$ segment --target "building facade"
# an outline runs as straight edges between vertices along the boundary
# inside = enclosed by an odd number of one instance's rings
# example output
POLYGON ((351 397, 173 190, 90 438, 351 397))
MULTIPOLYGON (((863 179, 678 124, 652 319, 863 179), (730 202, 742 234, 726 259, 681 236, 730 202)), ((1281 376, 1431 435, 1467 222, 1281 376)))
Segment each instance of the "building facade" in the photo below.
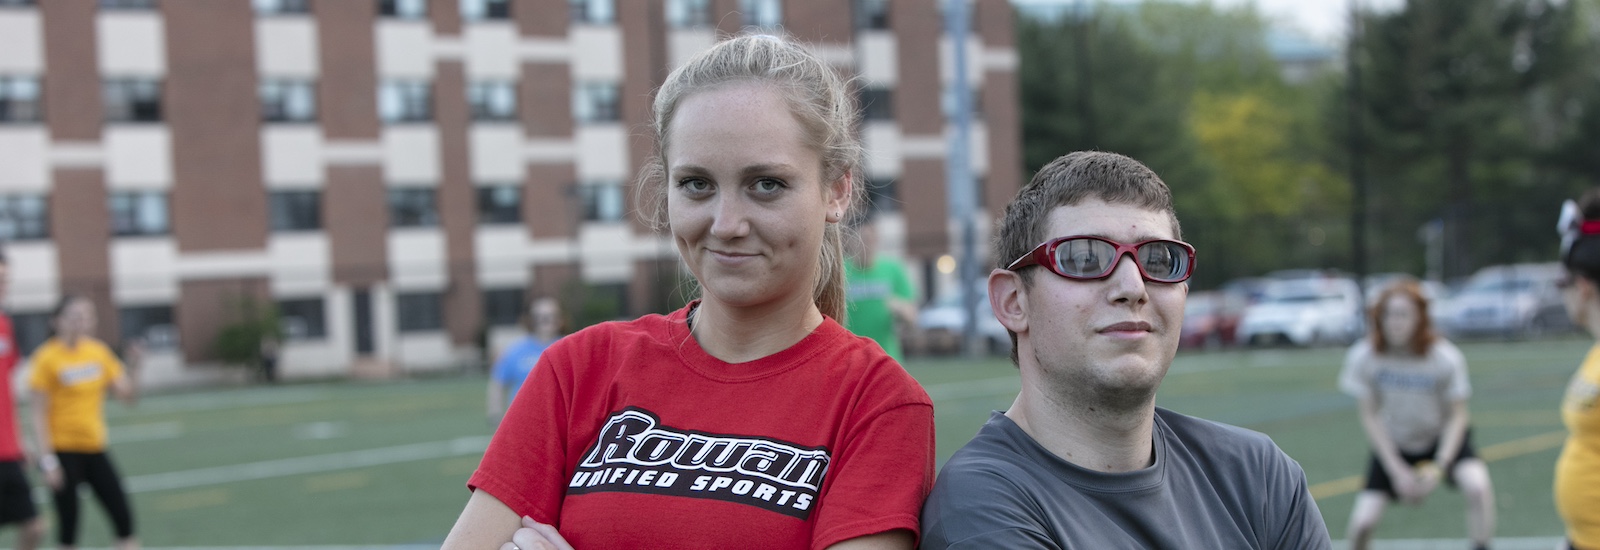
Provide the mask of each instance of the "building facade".
MULTIPOLYGON (((101 335, 110 342, 144 339, 151 383, 180 384, 206 378, 218 331, 240 318, 248 304, 276 303, 287 332, 279 373, 288 377, 382 374, 462 365, 517 334, 516 319, 529 295, 597 297, 619 316, 634 316, 672 306, 684 287, 675 249, 632 213, 632 179, 654 149, 646 131, 651 93, 672 67, 722 36, 755 27, 780 30, 806 43, 858 82, 866 116, 861 130, 869 151, 866 177, 885 226, 885 247, 921 271, 925 291, 948 283, 936 260, 955 252, 945 190, 951 51, 937 0, 0 0, 0 228, 11 270, 9 303, 25 351, 44 337, 49 310, 63 294, 82 294, 97 303, 101 335)), ((1003 207, 1022 182, 1011 7, 1003 0, 975 0, 968 59, 977 115, 970 156, 987 209, 1003 207)))

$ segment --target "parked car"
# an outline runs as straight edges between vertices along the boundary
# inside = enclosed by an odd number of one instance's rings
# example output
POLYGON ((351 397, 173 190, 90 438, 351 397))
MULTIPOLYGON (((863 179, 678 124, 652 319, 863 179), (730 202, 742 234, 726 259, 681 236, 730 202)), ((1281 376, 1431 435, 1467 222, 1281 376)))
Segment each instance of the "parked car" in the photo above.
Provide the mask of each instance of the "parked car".
POLYGON ((1369 307, 1375 304, 1380 293, 1391 285, 1400 281, 1409 279, 1419 285, 1425 298, 1432 304, 1438 304, 1447 299, 1450 293, 1445 285, 1436 281, 1423 280, 1407 273, 1394 272, 1370 275, 1366 277, 1363 289, 1365 296, 1365 302, 1369 307))
POLYGON ((1224 346, 1232 346, 1236 341, 1236 332, 1247 297, 1243 294, 1238 294, 1221 291, 1194 292, 1188 295, 1180 340, 1180 348, 1204 348, 1213 349, 1224 346))
POLYGON ((1361 314, 1363 302, 1357 284, 1350 278, 1325 276, 1313 276, 1303 278, 1274 280, 1269 283, 1260 302, 1246 308, 1237 332, 1237 340, 1252 345, 1262 345, 1282 343, 1305 346, 1321 343, 1348 343, 1360 336, 1364 325, 1361 314))
POLYGON ((1564 275, 1558 263, 1516 264, 1485 267, 1472 275, 1462 289, 1439 309, 1442 328, 1449 334, 1456 336, 1491 335, 1529 337, 1572 328, 1564 310, 1557 283, 1564 275))
MULTIPOLYGON (((959 351, 966 320, 960 307, 961 297, 957 292, 949 292, 936 299, 919 312, 916 332, 909 348, 921 353, 934 354, 954 353, 959 351)), ((985 285, 977 295, 977 302, 974 309, 978 332, 988 351, 993 354, 1009 353, 1011 342, 1007 329, 995 318, 989 304, 987 290, 985 285)))

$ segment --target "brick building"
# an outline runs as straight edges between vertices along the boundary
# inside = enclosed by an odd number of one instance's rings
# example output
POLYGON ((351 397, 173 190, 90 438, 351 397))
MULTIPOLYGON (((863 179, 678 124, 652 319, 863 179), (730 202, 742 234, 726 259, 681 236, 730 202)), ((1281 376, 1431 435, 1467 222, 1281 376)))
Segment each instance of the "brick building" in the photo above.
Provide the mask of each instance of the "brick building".
MULTIPOLYGON (((680 281, 672 243, 630 216, 632 178, 653 147, 646 136, 650 93, 673 66, 723 35, 751 27, 782 28, 861 81, 869 183, 886 225, 885 247, 922 273, 924 290, 949 283, 933 265, 957 243, 945 208, 946 84, 954 78, 937 0, 0 0, 0 239, 6 240, 12 281, 9 304, 26 347, 44 338, 46 314, 63 292, 87 295, 99 306, 101 335, 110 342, 140 336, 151 344, 148 378, 156 385, 200 380, 219 328, 234 320, 246 298, 277 303, 289 332, 281 372, 290 377, 438 368, 471 359, 483 329, 496 344, 516 334, 515 318, 528 293, 571 295, 575 289, 610 298, 619 314, 630 316, 666 308, 680 281)), ((1022 183, 1011 8, 1005 0, 974 0, 969 74, 978 114, 971 157, 986 207, 1003 205, 1022 183)))

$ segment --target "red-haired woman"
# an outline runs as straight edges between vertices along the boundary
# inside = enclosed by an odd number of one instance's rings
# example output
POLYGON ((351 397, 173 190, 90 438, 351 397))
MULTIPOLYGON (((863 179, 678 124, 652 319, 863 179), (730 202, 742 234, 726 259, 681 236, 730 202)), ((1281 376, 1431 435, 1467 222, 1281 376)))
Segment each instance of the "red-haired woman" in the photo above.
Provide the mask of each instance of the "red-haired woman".
POLYGON ((1469 431, 1467 400, 1471 391, 1464 357, 1454 345, 1433 332, 1428 313, 1429 305, 1418 284, 1407 280, 1384 289, 1371 311, 1369 336, 1351 346, 1340 379, 1340 388, 1357 399, 1361 422, 1372 448, 1365 488, 1356 498, 1347 536, 1354 550, 1366 548, 1388 502, 1394 500, 1417 505, 1436 488, 1441 477, 1461 489, 1467 505, 1467 527, 1475 548, 1486 548, 1494 533, 1495 517, 1492 486, 1486 464, 1475 456, 1469 431))

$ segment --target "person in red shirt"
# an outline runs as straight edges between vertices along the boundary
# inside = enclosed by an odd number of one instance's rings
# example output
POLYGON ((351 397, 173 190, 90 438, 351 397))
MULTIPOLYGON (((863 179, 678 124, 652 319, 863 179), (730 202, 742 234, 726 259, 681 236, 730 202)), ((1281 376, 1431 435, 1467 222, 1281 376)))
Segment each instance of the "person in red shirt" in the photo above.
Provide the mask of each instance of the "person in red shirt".
MULTIPOLYGON (((37 547, 44 537, 46 526, 33 501, 32 490, 25 474, 27 460, 21 438, 20 420, 17 416, 11 384, 12 376, 20 354, 11 317, 0 311, 0 525, 20 525, 15 546, 20 550, 29 550, 37 547)), ((9 281, 9 266, 4 250, 0 248, 0 301, 4 301, 9 281)))
POLYGON ((474 491, 443 546, 450 549, 627 548, 913 548, 919 535, 918 512, 931 487, 934 462, 933 409, 926 392, 873 341, 849 333, 838 322, 846 309, 841 222, 860 198, 857 176, 863 152, 854 132, 859 115, 848 88, 831 67, 799 45, 772 36, 742 36, 718 43, 669 75, 654 100, 656 156, 641 180, 644 208, 666 230, 701 289, 701 297, 674 313, 592 326, 551 345, 515 398, 468 485, 474 491))

